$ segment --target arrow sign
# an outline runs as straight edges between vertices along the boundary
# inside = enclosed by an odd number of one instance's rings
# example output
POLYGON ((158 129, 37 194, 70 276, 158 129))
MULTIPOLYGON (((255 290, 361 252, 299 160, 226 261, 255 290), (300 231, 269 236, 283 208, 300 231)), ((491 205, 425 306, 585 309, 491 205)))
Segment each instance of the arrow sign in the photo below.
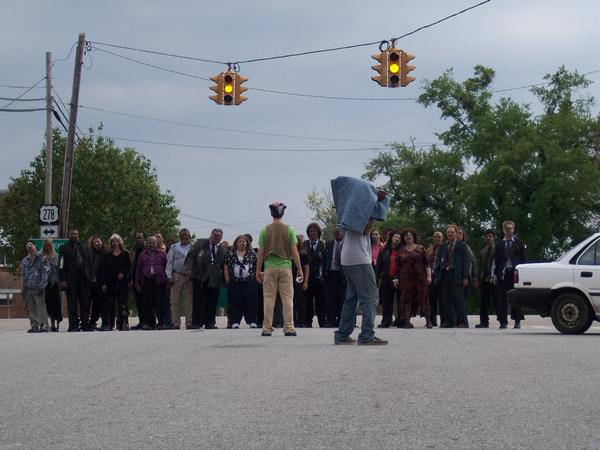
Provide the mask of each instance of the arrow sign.
POLYGON ((54 238, 58 236, 58 226, 56 225, 41 225, 40 228, 40 237, 43 238, 54 238))

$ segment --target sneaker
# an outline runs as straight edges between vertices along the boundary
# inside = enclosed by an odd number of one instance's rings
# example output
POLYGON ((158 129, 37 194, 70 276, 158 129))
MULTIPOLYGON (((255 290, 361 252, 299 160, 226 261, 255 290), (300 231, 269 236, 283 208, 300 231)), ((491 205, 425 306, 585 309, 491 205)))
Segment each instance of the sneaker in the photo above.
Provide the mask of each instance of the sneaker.
POLYGON ((357 341, 354 339, 350 337, 345 337, 347 338, 337 339, 334 338, 334 344, 337 345, 351 345, 356 344, 357 341))
POLYGON ((489 324, 487 323, 480 323, 475 326, 475 328, 489 328, 489 324))
POLYGON ((232 329, 239 329, 240 327, 241 326, 237 323, 233 323, 235 324, 232 324, 232 329))
POLYGON ((32 326, 27 332, 28 333, 39 333, 40 331, 39 327, 36 325, 32 326))
POLYGON ((257 328, 257 324, 256 323, 252 323, 248 326, 252 329, 256 329, 257 328))
POLYGON ((284 336, 297 336, 297 335, 296 331, 286 331, 288 332, 284 332, 284 336))
POLYGON ((263 331, 262 330, 261 336, 271 336, 272 334, 271 332, 263 331))
POLYGON ((365 341, 358 341, 357 344, 360 345, 384 345, 388 344, 388 341, 374 336, 371 340, 365 341))
POLYGON ((40 332, 46 333, 49 332, 49 328, 48 325, 44 325, 46 324, 42 325, 41 324, 39 331, 40 332))

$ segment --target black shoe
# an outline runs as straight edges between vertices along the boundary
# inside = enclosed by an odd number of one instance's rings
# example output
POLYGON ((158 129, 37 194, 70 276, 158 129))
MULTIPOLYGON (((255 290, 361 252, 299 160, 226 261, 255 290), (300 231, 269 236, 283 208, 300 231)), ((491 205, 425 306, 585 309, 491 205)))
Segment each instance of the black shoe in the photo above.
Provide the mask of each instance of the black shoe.
POLYGON ((39 333, 40 331, 39 327, 36 325, 32 326, 27 332, 28 333, 39 333))
POLYGON ((514 328, 515 329, 520 329, 521 327, 520 321, 515 321, 514 328))
POLYGON ((147 331, 152 330, 156 329, 155 328, 155 327, 150 325, 144 324, 141 328, 141 330, 147 331))
POLYGON ((294 331, 287 331, 289 332, 284 332, 284 336, 297 336, 297 333, 294 331))
POLYGON ((364 341, 360 341, 360 340, 356 343, 359 345, 384 345, 388 344, 388 341, 374 336, 371 340, 364 341))
POLYGON ((48 325, 44 325, 46 324, 40 326, 39 331, 41 333, 45 333, 49 332, 49 330, 48 325))
POLYGON ((390 326, 390 325, 385 323, 381 323, 376 327, 379 328, 389 328, 390 326))
POLYGON ((261 336, 266 336, 264 337, 271 336, 272 336, 272 333, 270 333, 272 332, 262 331, 261 336))
POLYGON ((78 327, 75 327, 71 328, 71 327, 66 331, 71 332, 79 332, 82 330, 78 327))
POLYGON ((350 337, 346 337, 348 338, 339 339, 335 339, 334 337, 334 344, 337 345, 351 345, 356 344, 356 340, 350 337))
POLYGON ((143 326, 143 325, 141 322, 136 325, 129 328, 131 330, 141 330, 143 326))
POLYGON ((212 325, 205 325, 205 327, 203 327, 207 330, 212 329, 218 329, 218 327, 214 324, 210 324, 212 325))
POLYGON ((87 326, 89 327, 83 327, 82 330, 84 332, 91 332, 95 331, 95 328, 91 327, 87 326))
POLYGON ((308 323, 306 323, 304 327, 307 328, 312 328, 312 322, 308 323))
POLYGON ((499 327, 499 329, 505 329, 507 328, 507 324, 505 323, 501 323, 499 327))
POLYGON ((189 326, 186 326, 186 329, 189 330, 197 330, 202 328, 203 327, 199 325, 195 325, 193 324, 189 326))
POLYGON ((58 332, 58 328, 54 326, 51 327, 51 332, 58 332))
POLYGON ((480 323, 475 326, 475 328, 489 328, 489 324, 487 323, 480 323))

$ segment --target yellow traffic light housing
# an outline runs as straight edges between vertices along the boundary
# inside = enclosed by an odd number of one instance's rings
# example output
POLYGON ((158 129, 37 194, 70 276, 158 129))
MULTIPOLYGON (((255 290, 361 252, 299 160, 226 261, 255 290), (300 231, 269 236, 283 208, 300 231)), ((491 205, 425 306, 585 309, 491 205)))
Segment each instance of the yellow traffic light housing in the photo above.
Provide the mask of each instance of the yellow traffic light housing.
POLYGON ((406 87, 409 83, 415 80, 416 78, 408 75, 408 73, 414 70, 416 66, 407 64, 412 60, 416 58, 416 55, 402 51, 401 54, 401 83, 400 83, 402 87, 406 87))
POLYGON ((388 87, 388 54, 387 50, 373 55, 371 57, 379 62, 379 64, 372 66, 372 69, 376 71, 379 75, 371 77, 372 80, 376 82, 383 87, 388 87))
POLYGON ((210 89, 214 91, 215 95, 208 97, 220 105, 238 105, 248 99, 240 94, 248 90, 248 89, 240 85, 249 79, 232 71, 228 71, 209 78, 217 84, 214 86, 210 86, 210 89))

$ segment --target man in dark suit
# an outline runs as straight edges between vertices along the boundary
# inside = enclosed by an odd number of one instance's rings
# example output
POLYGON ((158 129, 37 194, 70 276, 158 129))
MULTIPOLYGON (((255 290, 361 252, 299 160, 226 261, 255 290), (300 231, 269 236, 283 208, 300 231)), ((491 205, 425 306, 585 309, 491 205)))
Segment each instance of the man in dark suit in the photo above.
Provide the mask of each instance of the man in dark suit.
POLYGON ((223 270, 227 251, 220 244, 223 233, 221 229, 212 229, 209 239, 198 239, 188 253, 186 260, 186 270, 191 270, 193 283, 192 325, 190 329, 199 329, 203 326, 207 329, 216 329, 216 310, 219 294, 219 290, 223 281, 223 270))
POLYGON ((90 252, 88 247, 80 244, 78 230, 72 229, 69 233, 69 242, 61 246, 59 250, 59 276, 61 288, 66 291, 69 321, 68 332, 85 331, 94 331, 89 322, 90 315, 89 300, 89 287, 93 274, 92 261, 90 252))
MULTIPOLYGON (((497 292, 498 303, 497 304, 497 315, 501 329, 506 329, 508 322, 507 315, 508 307, 507 292, 514 288, 514 271, 518 264, 526 263, 526 245, 518 238, 514 235, 515 225, 513 221, 508 220, 503 222, 503 227, 504 237, 496 243, 494 258, 491 270, 492 276, 490 281, 498 287, 497 292)), ((520 322, 524 317, 520 306, 511 306, 511 319, 514 320, 514 328, 517 329, 521 328, 520 322)))
POLYGON ((458 320, 463 318, 466 314, 464 297, 465 291, 465 287, 468 286, 470 262, 468 251, 464 242, 457 240, 458 227, 453 224, 447 225, 446 231, 448 240, 442 244, 437 252, 434 267, 434 280, 440 287, 440 295, 444 310, 444 319, 445 323, 440 324, 440 328, 453 328, 457 326, 458 320))
POLYGON ((325 327, 329 325, 326 316, 326 310, 325 287, 322 281, 322 271, 325 253, 325 243, 320 239, 322 235, 321 227, 316 223, 310 223, 307 227, 306 231, 308 239, 302 244, 309 258, 309 269, 308 289, 306 292, 306 318, 307 320, 306 327, 312 327, 313 318, 315 311, 317 316, 319 327, 325 327))
POLYGON ((338 327, 345 296, 346 285, 341 265, 341 252, 343 244, 343 232, 341 228, 335 228, 333 232, 334 239, 326 242, 325 247, 325 256, 322 271, 322 278, 325 280, 327 312, 328 324, 333 327, 338 327))

